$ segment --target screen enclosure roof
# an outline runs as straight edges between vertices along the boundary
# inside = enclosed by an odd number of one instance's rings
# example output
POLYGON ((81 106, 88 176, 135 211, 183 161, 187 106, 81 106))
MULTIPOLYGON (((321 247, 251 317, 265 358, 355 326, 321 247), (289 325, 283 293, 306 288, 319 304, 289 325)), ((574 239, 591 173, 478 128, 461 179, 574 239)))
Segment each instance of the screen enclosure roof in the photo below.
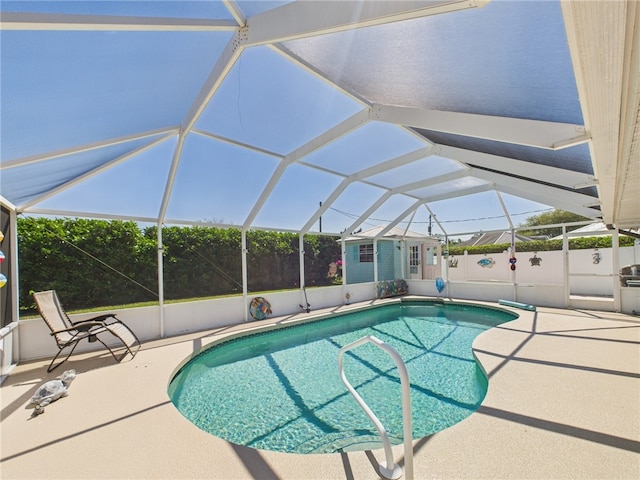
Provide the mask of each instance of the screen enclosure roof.
POLYGON ((1 1, 1 69, 0 196, 19 213, 125 219, 158 224, 230 226, 300 232, 345 233, 382 225, 447 235, 517 226, 529 216, 557 207, 624 229, 640 226, 639 102, 640 96, 640 7, 634 1, 401 1, 1 1))

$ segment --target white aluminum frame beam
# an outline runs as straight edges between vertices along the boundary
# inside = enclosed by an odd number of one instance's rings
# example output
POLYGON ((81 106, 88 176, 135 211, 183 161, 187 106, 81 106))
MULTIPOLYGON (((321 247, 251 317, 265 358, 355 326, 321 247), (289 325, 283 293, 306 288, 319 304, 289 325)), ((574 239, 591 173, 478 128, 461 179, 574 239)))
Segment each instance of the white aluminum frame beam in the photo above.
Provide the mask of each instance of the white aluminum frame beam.
POLYGON ((445 237, 449 236, 447 231, 442 224, 438 219, 436 214, 432 211, 427 202, 424 205, 426 209, 432 218, 433 220, 438 226, 445 236, 445 237))
POLYGON ((431 186, 433 186, 452 181, 470 176, 469 173, 470 169, 467 168, 429 178, 406 184, 390 189, 392 194, 405 193, 431 186))
POLYGON ((27 31, 31 30, 52 31, 232 31, 238 28, 237 23, 231 20, 219 20, 188 18, 175 18, 93 15, 61 14, 24 13, 3 12, 0 24, 0 30, 14 30, 27 31))
POLYGON ((495 190, 496 185, 492 183, 486 183, 486 184, 455 190, 448 192, 421 198, 424 203, 431 203, 449 199, 454 198, 472 195, 489 191, 495 190))
POLYGON ((19 210, 24 211, 30 207, 56 195, 61 192, 66 190, 119 164, 124 162, 137 155, 154 147, 172 137, 172 132, 164 136, 105 163, 81 175, 75 177, 71 180, 55 188, 50 189, 44 194, 32 199, 24 204, 20 205, 19 210))
POLYGON ((233 139, 208 132, 199 129, 191 128, 191 133, 197 134, 208 138, 214 140, 233 145, 262 154, 282 159, 285 157, 278 153, 258 147, 242 142, 233 139))
POLYGON ((233 17, 236 22, 239 26, 245 26, 247 20, 242 10, 235 0, 222 0, 222 2, 233 17))
POLYGON ((160 229, 166 215, 166 212, 170 198, 181 157, 184 144, 186 137, 182 131, 178 137, 178 141, 174 151, 174 153, 163 196, 157 220, 158 224, 158 229, 160 229))
POLYGON ((371 108, 371 118, 378 121, 470 137, 553 150, 557 150, 587 142, 591 138, 582 125, 474 114, 455 112, 431 110, 417 108, 374 104, 371 108))
POLYGON ((597 181, 593 175, 568 170, 500 156, 454 147, 439 144, 434 150, 435 155, 454 160, 472 167, 477 166, 537 180, 548 183, 576 189, 591 185, 595 185, 597 181))
POLYGON ((159 228, 165 217, 173 187, 177 170, 181 160, 185 140, 193 127, 205 109, 208 103, 222 83, 243 51, 243 44, 246 39, 243 30, 237 30, 226 46, 213 68, 189 110, 182 123, 177 145, 175 150, 162 201, 158 216, 159 228))
POLYGON ((591 218, 597 218, 601 216, 601 211, 594 209, 588 207, 598 200, 593 197, 572 191, 564 190, 547 185, 536 183, 502 174, 475 169, 471 169, 471 175, 477 178, 493 183, 496 190, 518 197, 528 199, 546 205, 573 212, 591 218))
POLYGON ((426 202, 423 200, 418 200, 415 202, 387 225, 375 236, 373 240, 376 241, 381 238, 390 230, 394 227, 408 215, 413 212, 423 204, 426 202))
POLYGON ((368 121, 368 110, 364 109, 348 118, 285 156, 278 166, 245 220, 243 224, 243 229, 248 229, 255 219, 266 202, 284 173, 289 166, 305 156, 345 135, 359 127, 368 121))
POLYGON ((139 140, 153 136, 169 133, 176 135, 179 131, 179 126, 164 128, 116 138, 98 142, 90 143, 82 146, 78 146, 47 153, 34 155, 0 163, 0 170, 27 165, 53 159, 76 154, 129 142, 139 140))
POLYGON ((602 215, 605 223, 617 223, 616 198, 621 189, 617 176, 620 158, 619 143, 621 139, 620 122, 623 112, 620 107, 623 96, 623 74, 626 63, 631 59, 624 57, 631 52, 625 48, 626 35, 633 35, 626 31, 629 16, 628 9, 637 2, 572 2, 560 2, 575 79, 585 124, 597 141, 593 142, 590 149, 594 172, 600 183, 599 196, 602 201, 602 215))
POLYGON ((495 192, 504 214, 509 224, 511 231, 512 229, 513 231, 514 227, 511 217, 500 192, 496 190, 495 192))
POLYGON ((484 6, 489 1, 481 0, 432 0, 428 1, 410 0, 378 1, 336 1, 319 0, 293 2, 249 18, 247 22, 249 29, 249 45, 260 45, 340 32, 347 30, 391 23, 454 11, 484 6))
MULTIPOLYGON (((339 197, 350 184, 380 173, 409 164, 427 157, 431 154, 433 147, 429 146, 408 153, 387 161, 376 164, 345 177, 343 180, 322 204, 322 205, 301 229, 301 232, 307 233, 311 227, 320 217, 339 197)), ((306 163, 301 162, 299 163, 307 165, 306 163)), ((379 186, 384 189, 385 187, 379 186)))
POLYGON ((246 31, 240 28, 233 36, 227 44, 224 50, 218 59, 189 110, 182 123, 182 130, 187 132, 191 130, 205 109, 211 99, 235 64, 244 50, 244 45, 246 42, 246 31))

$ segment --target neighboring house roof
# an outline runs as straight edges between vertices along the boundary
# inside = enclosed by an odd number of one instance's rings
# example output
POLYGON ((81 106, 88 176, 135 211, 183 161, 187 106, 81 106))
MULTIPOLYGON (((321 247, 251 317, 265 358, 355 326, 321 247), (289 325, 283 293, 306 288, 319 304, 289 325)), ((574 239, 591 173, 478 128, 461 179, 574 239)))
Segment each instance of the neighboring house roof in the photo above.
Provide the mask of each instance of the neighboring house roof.
MULTIPOLYGON (((611 231, 607 229, 604 223, 600 222, 589 224, 584 226, 568 232, 569 235, 582 234, 588 233, 589 235, 596 236, 607 235, 611 235, 611 231)), ((559 235, 552 238, 554 240, 562 239, 564 235, 559 235)))
MULTIPOLYGON (((568 232, 568 236, 608 236, 612 235, 613 230, 609 228, 602 222, 595 222, 597 223, 592 223, 568 232)), ((557 236, 551 239, 561 239, 564 237, 561 235, 557 236)), ((639 231, 632 229, 627 230, 633 233, 637 233, 639 231)))
MULTIPOLYGON (((497 244, 507 243, 511 243, 511 232, 505 231, 507 232, 498 232, 480 233, 475 235, 471 238, 458 244, 457 246, 473 246, 497 244)), ((515 236, 515 240, 519 242, 525 242, 532 241, 532 238, 517 234, 515 236)))

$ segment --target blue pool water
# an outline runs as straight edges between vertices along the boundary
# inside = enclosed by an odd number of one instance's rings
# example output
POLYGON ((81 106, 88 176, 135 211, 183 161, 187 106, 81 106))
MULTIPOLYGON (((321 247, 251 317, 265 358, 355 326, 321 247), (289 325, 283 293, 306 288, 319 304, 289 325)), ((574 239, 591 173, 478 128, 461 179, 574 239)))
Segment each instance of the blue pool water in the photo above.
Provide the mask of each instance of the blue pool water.
MULTIPOLYGON (((459 305, 418 302, 402 302, 235 339, 218 344, 190 360, 175 376, 169 385, 169 396, 179 411, 200 429, 234 443, 260 449, 300 453, 327 453, 379 448, 381 444, 376 429, 341 382, 337 365, 338 349, 366 335, 374 335, 397 350, 406 364, 411 384, 411 400, 413 416, 413 438, 420 438, 444 429, 464 419, 477 409, 486 394, 487 380, 473 358, 471 343, 481 332, 517 317, 510 312, 471 305, 459 305)), ((400 381, 395 363, 387 353, 369 343, 343 355, 346 376, 384 425, 393 444, 403 443, 400 381)))

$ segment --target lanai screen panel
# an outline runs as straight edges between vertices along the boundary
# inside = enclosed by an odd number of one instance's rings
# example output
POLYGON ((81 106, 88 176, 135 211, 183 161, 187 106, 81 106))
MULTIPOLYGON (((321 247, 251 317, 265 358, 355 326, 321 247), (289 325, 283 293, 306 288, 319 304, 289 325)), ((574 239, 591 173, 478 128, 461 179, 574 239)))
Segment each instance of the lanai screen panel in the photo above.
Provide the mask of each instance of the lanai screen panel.
POLYGON ((197 129, 261 149, 285 155, 311 140, 364 107, 350 99, 325 82, 299 67, 267 47, 252 47, 244 51, 203 113, 196 125, 197 129))
POLYGON ((158 129, 174 127, 180 124, 199 91, 211 68, 211 57, 219 53, 231 35, 227 32, 122 32, 99 31, 1 31, 2 74, 2 128, 2 159, 11 159, 99 142, 158 129))
MULTIPOLYGON (((560 2, 494 1, 476 8, 335 33, 304 33, 307 38, 243 47, 242 24, 246 19, 249 41, 256 16, 298 2, 204 1, 178 2, 1 2, 2 11, 155 18, 172 25, 166 31, 82 30, 2 30, 2 105, 1 158, 16 165, 2 170, 2 190, 21 206, 71 212, 79 206, 103 214, 112 207, 99 204, 99 195, 114 199, 112 215, 123 215, 129 201, 131 215, 174 222, 215 223, 290 230, 305 229, 317 223, 321 201, 324 231, 339 232, 353 223, 349 215, 363 215, 359 223, 426 221, 433 203, 441 222, 444 215, 481 217, 452 199, 457 195, 481 205, 477 198, 497 198, 493 187, 531 198, 525 202, 537 210, 544 195, 535 195, 538 185, 564 191, 549 198, 550 205, 597 213, 597 190, 589 185, 594 175, 560 2), (488 119, 547 122, 550 128, 576 126, 576 144, 531 146, 518 140, 517 128, 503 139, 473 134, 473 129, 488 119), (434 114, 428 127, 413 123, 410 106, 422 117, 434 112, 455 114, 454 129, 435 124, 442 117, 434 114), (210 22, 205 29, 190 30, 183 25, 200 20, 210 22), (75 202, 73 193, 87 195, 85 202, 75 202), (237 58, 232 52, 232 37, 239 47, 237 58), (555 180, 554 171, 569 173, 555 180), (516 187, 503 188, 512 178, 516 187), (398 117, 388 111, 399 107, 398 117)), ((326 2, 328 19, 334 18, 331 6, 339 2, 326 2)), ((266 37, 278 38, 279 31, 267 28, 266 37)), ((312 24, 305 18, 298 19, 303 28, 312 24)), ((276 15, 274 24, 288 29, 276 15)))
POLYGON ((583 123, 559 1, 492 1, 483 7, 384 25, 293 41, 284 43, 287 48, 326 74, 332 81, 374 103, 421 107, 429 109, 574 123, 583 123))

